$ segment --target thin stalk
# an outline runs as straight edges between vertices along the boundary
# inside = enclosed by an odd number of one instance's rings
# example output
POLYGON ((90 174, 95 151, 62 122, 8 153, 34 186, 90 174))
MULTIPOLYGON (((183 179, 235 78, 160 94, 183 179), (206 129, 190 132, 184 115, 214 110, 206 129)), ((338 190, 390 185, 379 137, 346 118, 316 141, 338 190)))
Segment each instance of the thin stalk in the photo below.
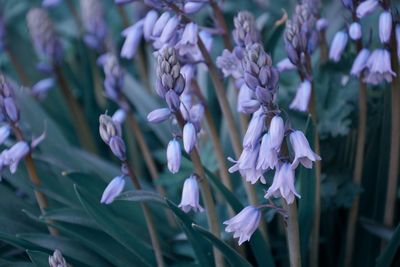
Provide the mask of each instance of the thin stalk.
MULTIPOLYGON (((35 187, 39 187, 41 184, 41 180, 38 175, 37 172, 36 167, 33 160, 31 152, 29 152, 25 158, 25 162, 28 173, 30 180, 35 186, 35 187)), ((41 192, 34 189, 34 194, 42 215, 46 214, 45 213, 45 210, 48 206, 48 202, 46 196, 41 192)), ((23 136, 22 132, 18 126, 14 124, 12 124, 12 126, 14 133, 19 141, 23 141, 25 140, 23 136)), ((54 228, 50 226, 47 226, 49 233, 54 236, 58 236, 59 232, 54 228)), ((47 220, 46 223, 50 223, 52 222, 47 220)))
POLYGON ((233 47, 229 36, 229 32, 226 21, 222 12, 218 4, 215 0, 210 0, 210 5, 214 13, 216 21, 219 27, 221 27, 223 31, 222 35, 225 48, 232 51, 233 47))
POLYGON ((95 144, 94 139, 91 134, 90 128, 88 123, 84 115, 84 113, 79 104, 72 93, 62 72, 60 66, 54 66, 56 77, 62 93, 67 104, 70 110, 76 131, 81 144, 84 148, 93 153, 97 153, 97 148, 95 144))
MULTIPOLYGON (((127 121, 132 131, 142 153, 145 163, 150 174, 152 180, 155 185, 156 189, 163 197, 167 196, 166 190, 161 186, 157 184, 157 179, 159 178, 159 174, 157 168, 145 139, 138 123, 135 117, 131 111, 127 111, 127 121)), ((166 211, 167 220, 170 226, 176 227, 176 223, 172 214, 171 211, 166 211)))
MULTIPOLYGON (((392 80, 391 93, 391 140, 390 153, 389 170, 387 187, 386 200, 384 212, 384 222, 385 226, 392 227, 393 225, 395 206, 398 180, 398 178, 400 139, 400 108, 399 104, 400 98, 400 80, 399 63, 397 55, 397 47, 394 30, 392 31, 390 42, 391 65, 396 75, 392 80)), ((385 1, 388 8, 390 4, 390 1, 385 1)), ((393 25, 393 29, 395 29, 395 25, 393 25)))
POLYGON ((21 83, 25 86, 29 86, 30 84, 29 79, 24 69, 18 60, 11 48, 7 47, 6 46, 6 50, 9 56, 10 61, 12 65, 13 65, 21 83))
MULTIPOLYGON (((367 112, 367 104, 366 85, 360 77, 359 84, 359 112, 356 151, 355 162, 353 176, 353 181, 356 185, 360 186, 362 181, 363 169, 363 165, 365 145, 366 134, 367 112)), ((356 224, 359 206, 359 196, 357 195, 354 200, 351 208, 349 214, 348 220, 348 224, 346 236, 346 245, 344 263, 344 267, 350 267, 352 264, 352 259, 354 248, 354 241, 356 228, 356 224)), ((360 52, 362 49, 362 43, 360 39, 357 44, 357 52, 360 52)), ((355 14, 353 14, 353 18, 356 18, 355 14)))
POLYGON ((81 20, 76 8, 75 8, 74 4, 72 0, 68 0, 66 1, 67 7, 73 16, 78 27, 81 32, 82 30, 82 25, 81 20))
POLYGON ((291 204, 287 204, 286 200, 282 199, 283 206, 286 211, 288 215, 286 227, 286 231, 287 241, 289 253, 290 267, 301 267, 301 259, 300 248, 299 231, 298 218, 296 200, 291 204))
MULTIPOLYGON (((220 227, 218 222, 218 218, 214 201, 212 195, 210 186, 206 177, 205 171, 201 162, 199 154, 195 147, 190 153, 190 157, 194 167, 195 173, 200 176, 199 182, 200 188, 206 211, 208 224, 212 232, 215 236, 220 237, 220 227)), ((216 266, 220 267, 224 266, 224 261, 223 256, 217 248, 213 247, 213 252, 216 266)), ((181 128, 183 129, 185 123, 182 115, 179 110, 175 114, 178 122, 181 128)))
POLYGON ((327 62, 328 58, 328 47, 326 37, 326 30, 324 29, 320 31, 319 32, 319 45, 320 49, 319 64, 321 65, 327 62))
MULTIPOLYGON (((161 245, 160 247, 159 239, 157 234, 155 225, 154 220, 149 208, 148 207, 145 203, 141 202, 141 207, 143 211, 147 226, 154 251, 158 267, 163 267, 165 266, 162 254, 161 245)), ((133 170, 130 166, 127 161, 122 162, 126 165, 129 175, 134 186, 137 190, 141 190, 142 188, 138 179, 133 170)))

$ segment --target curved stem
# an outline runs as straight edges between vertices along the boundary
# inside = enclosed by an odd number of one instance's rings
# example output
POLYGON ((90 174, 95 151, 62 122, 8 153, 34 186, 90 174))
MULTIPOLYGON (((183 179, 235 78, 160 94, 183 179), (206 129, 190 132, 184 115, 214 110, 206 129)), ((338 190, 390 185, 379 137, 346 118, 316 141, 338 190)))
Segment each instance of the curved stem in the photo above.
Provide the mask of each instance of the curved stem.
MULTIPOLYGON (((163 267, 165 266, 162 254, 162 252, 154 221, 153 217, 150 211, 150 210, 146 204, 141 202, 140 206, 141 205, 147 225, 151 241, 154 251, 158 267, 163 267)), ((133 184, 136 189, 141 190, 141 186, 139 181, 133 170, 130 166, 127 161, 122 162, 127 168, 129 176, 130 177, 133 184)))
POLYGON ((287 236, 287 241, 289 253, 290 265, 292 267, 301 267, 301 261, 300 246, 299 233, 298 218, 296 200, 291 204, 287 204, 286 200, 282 199, 284 209, 286 210, 288 215, 287 220, 286 228, 287 236))
POLYGON ((226 21, 222 12, 218 4, 215 0, 210 0, 210 5, 213 10, 214 14, 215 14, 215 18, 218 24, 218 26, 222 28, 223 32, 223 40, 225 48, 232 51, 233 47, 229 36, 229 32, 226 21))

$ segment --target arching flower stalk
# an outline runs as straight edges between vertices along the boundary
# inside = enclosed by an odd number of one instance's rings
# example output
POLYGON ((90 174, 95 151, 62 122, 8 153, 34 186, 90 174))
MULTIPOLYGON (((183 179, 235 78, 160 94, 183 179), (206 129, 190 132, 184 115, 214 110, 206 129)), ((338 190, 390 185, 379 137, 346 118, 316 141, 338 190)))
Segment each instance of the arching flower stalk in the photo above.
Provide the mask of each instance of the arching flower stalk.
MULTIPOLYGON (((104 114, 99 116, 99 134, 102 139, 109 147, 112 153, 120 160, 121 168, 121 175, 114 178, 111 181, 104 191, 100 202, 106 204, 111 204, 118 195, 122 192, 125 185, 124 177, 128 176, 131 180, 134 187, 138 190, 142 189, 141 185, 135 173, 128 163, 126 152, 126 146, 124 140, 122 139, 121 126, 118 122, 107 115, 104 114)), ((146 203, 141 203, 142 208, 154 251, 158 266, 164 266, 164 262, 158 235, 155 226, 153 217, 146 203)))

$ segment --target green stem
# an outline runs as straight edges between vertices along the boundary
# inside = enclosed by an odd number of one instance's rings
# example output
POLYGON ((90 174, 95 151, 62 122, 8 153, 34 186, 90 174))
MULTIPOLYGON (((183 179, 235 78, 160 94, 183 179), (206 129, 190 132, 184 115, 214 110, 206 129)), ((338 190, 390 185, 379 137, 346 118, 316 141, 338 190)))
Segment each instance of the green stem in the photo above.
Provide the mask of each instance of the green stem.
POLYGON ((301 259, 300 248, 299 231, 298 218, 296 200, 291 204, 287 204, 286 200, 282 199, 284 209, 286 210, 288 215, 286 227, 287 242, 288 246, 289 253, 290 267, 301 267, 301 259))

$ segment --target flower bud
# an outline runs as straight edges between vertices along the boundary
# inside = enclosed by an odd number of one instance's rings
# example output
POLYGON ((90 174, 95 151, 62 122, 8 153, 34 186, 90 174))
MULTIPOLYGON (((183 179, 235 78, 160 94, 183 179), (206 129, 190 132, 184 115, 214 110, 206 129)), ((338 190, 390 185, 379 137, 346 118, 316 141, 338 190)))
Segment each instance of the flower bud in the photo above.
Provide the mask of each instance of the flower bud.
POLYGON ((167 104, 170 109, 170 110, 174 112, 178 110, 180 105, 180 101, 179 97, 175 91, 173 90, 168 90, 168 91, 165 96, 165 99, 167 104))
POLYGON ((350 25, 349 30, 349 35, 352 40, 358 40, 362 37, 362 33, 361 26, 358 22, 354 22, 350 25))
POLYGON ((379 5, 379 1, 377 0, 368 0, 361 2, 358 6, 356 10, 356 14, 358 18, 361 18, 372 13, 378 6, 379 5))
POLYGON ((174 139, 170 141, 167 148, 167 156, 168 168, 170 172, 174 174, 178 172, 180 167, 181 161, 181 151, 179 142, 175 139, 174 139))
POLYGON ((388 11, 384 11, 386 12, 382 12, 379 18, 379 35, 381 43, 387 43, 389 42, 392 30, 392 17, 390 12, 388 11))
POLYGON ((267 133, 263 135, 260 147, 260 149, 257 161, 256 169, 259 170, 265 171, 269 169, 273 169, 277 166, 278 162, 278 154, 276 150, 271 146, 271 139, 270 134, 267 133))
POLYGON ((23 141, 19 141, 10 148, 10 149, 3 151, 2 160, 3 158, 3 165, 6 165, 10 167, 10 171, 12 174, 16 172, 19 163, 21 159, 22 159, 29 153, 30 149, 29 145, 27 142, 23 141))
POLYGON ((123 45, 121 49, 121 53, 120 54, 122 58, 131 59, 133 58, 136 53, 136 52, 141 40, 143 32, 143 20, 139 20, 138 22, 124 30, 121 34, 126 38, 123 45))
POLYGON ((106 144, 109 144, 111 137, 119 135, 118 128, 112 118, 107 115, 100 115, 99 120, 100 124, 99 125, 99 132, 102 139, 106 144))
POLYGON ((161 34, 163 30, 170 18, 170 14, 168 12, 164 12, 157 20, 154 25, 152 32, 152 36, 157 37, 159 37, 161 34))
POLYGON ((158 18, 158 15, 156 11, 154 10, 150 10, 146 15, 144 19, 143 30, 143 35, 144 37, 147 41, 151 39, 154 26, 158 18))
POLYGON ((319 32, 320 31, 327 29, 328 25, 328 20, 324 18, 321 18, 317 20, 316 24, 316 28, 319 32))
POLYGON ((186 14, 192 14, 198 12, 204 5, 204 3, 198 2, 189 2, 189 1, 184 4, 184 9, 183 9, 186 14))
POLYGON ((7 139, 9 136, 11 132, 11 129, 9 125, 5 125, 1 127, 0 128, 0 144, 3 144, 7 139))
POLYGON ((173 17, 169 19, 167 23, 165 24, 161 34, 159 38, 159 41, 164 44, 168 42, 176 32, 176 30, 180 22, 179 17, 175 16, 173 16, 173 17))
POLYGON ((367 60, 368 60, 370 53, 368 49, 364 48, 358 54, 356 58, 353 63, 350 74, 355 76, 358 77, 360 76, 361 72, 365 69, 367 60))
POLYGON ((332 61, 337 62, 339 61, 345 48, 347 44, 348 39, 348 35, 344 32, 340 31, 336 33, 332 42, 331 47, 329 53, 329 57, 332 61))
POLYGON ((171 113, 170 109, 166 108, 159 108, 161 109, 157 109, 149 113, 147 117, 147 120, 152 123, 160 123, 166 120, 170 117, 171 113))
POLYGON ((245 135, 243 139, 243 147, 251 149, 256 146, 256 145, 259 141, 261 135, 264 129, 264 125, 266 116, 263 114, 257 114, 255 113, 252 118, 250 122, 247 130, 245 135))
POLYGON ((11 122, 18 122, 19 118, 19 111, 15 104, 14 99, 11 97, 7 97, 3 99, 3 101, 5 112, 8 118, 11 122))
POLYGON ((269 129, 271 148, 272 148, 278 151, 279 151, 281 145, 284 138, 285 130, 284 122, 282 118, 279 116, 274 116, 271 121, 269 129))
POLYGON ((197 140, 197 135, 196 130, 193 124, 189 122, 185 124, 183 130, 183 140, 184 148, 187 153, 190 153, 193 148, 196 144, 197 140))
POLYGON ((111 204, 114 200, 117 196, 118 197, 124 188, 125 184, 125 180, 123 176, 117 176, 108 184, 102 195, 100 203, 107 204, 111 204))
POLYGON ((199 199, 199 188, 197 180, 197 175, 193 174, 190 177, 185 180, 183 187, 181 201, 178 207, 179 207, 186 213, 187 213, 191 210, 195 211, 196 212, 201 212, 205 210, 200 206, 199 199))
POLYGON ((311 85, 310 81, 306 80, 301 83, 301 84, 297 90, 296 95, 293 101, 291 102, 290 107, 291 109, 296 110, 303 112, 306 112, 308 109, 309 102, 311 95, 311 85))
POLYGON ((125 144, 123 140, 120 136, 112 136, 109 141, 109 146, 114 155, 120 159, 122 161, 126 160, 126 148, 125 144))

